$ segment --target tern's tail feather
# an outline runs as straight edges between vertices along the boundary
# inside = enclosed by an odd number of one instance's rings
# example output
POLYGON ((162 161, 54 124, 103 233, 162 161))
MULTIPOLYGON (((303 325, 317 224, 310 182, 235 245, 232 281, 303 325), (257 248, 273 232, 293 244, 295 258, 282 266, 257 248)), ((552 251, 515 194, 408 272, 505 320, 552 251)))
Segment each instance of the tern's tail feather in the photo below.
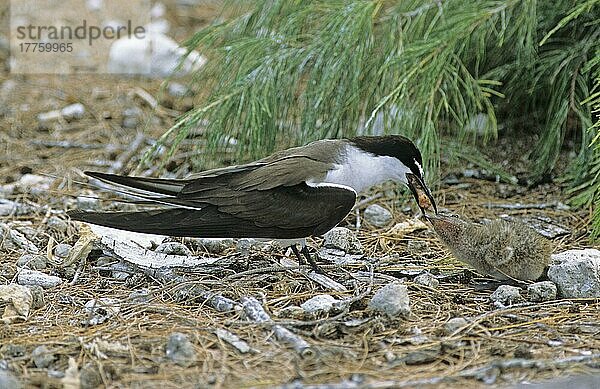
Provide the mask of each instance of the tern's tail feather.
POLYGON ((269 238, 292 239, 303 238, 312 234, 312 230, 308 228, 299 228, 289 229, 276 226, 259 226, 251 221, 218 211, 215 207, 207 206, 198 210, 176 208, 131 212, 94 212, 75 210, 68 212, 69 216, 75 220, 135 232, 174 236, 212 238, 269 238))

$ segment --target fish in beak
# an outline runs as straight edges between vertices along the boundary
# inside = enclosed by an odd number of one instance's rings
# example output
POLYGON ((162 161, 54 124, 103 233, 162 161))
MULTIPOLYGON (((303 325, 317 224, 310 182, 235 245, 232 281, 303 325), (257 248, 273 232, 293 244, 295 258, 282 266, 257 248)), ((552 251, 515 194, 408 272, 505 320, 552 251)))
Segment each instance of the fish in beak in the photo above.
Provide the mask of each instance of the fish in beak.
POLYGON ((408 185, 422 213, 426 216, 426 210, 433 208, 435 214, 438 215, 437 207, 435 201, 431 192, 422 179, 416 175, 412 173, 406 173, 408 185))

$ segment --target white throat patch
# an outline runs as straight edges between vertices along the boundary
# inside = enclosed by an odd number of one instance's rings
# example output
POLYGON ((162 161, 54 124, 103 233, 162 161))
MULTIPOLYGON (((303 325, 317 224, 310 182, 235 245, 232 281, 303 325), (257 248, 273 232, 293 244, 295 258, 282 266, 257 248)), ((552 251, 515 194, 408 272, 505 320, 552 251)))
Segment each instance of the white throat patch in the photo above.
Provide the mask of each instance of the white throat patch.
POLYGON ((407 184, 406 173, 411 170, 399 160, 393 157, 387 156, 378 156, 364 151, 352 145, 348 145, 346 149, 346 157, 343 163, 337 164, 334 169, 328 172, 324 179, 320 181, 311 183, 312 185, 327 183, 348 186, 358 193, 370 187, 389 180, 393 180, 407 184))

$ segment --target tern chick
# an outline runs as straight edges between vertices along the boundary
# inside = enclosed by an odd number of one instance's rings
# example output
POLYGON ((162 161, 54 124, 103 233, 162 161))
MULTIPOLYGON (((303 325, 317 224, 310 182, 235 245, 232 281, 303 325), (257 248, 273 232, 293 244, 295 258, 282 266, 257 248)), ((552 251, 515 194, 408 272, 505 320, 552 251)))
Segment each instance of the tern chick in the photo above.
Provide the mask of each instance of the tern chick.
POLYGON ((427 216, 427 220, 431 223, 437 235, 457 259, 471 266, 482 273, 501 280, 514 279, 523 281, 539 279, 548 263, 552 248, 551 243, 533 230, 522 223, 496 220, 484 225, 480 225, 463 221, 456 217, 437 215, 435 216, 427 216))

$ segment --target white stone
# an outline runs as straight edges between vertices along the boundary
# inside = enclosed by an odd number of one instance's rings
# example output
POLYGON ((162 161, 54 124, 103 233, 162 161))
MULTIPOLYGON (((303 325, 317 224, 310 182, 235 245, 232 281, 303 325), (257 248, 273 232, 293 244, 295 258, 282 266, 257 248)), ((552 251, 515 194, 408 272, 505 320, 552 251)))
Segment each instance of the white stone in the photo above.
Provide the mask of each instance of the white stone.
POLYGON ((192 51, 184 61, 181 67, 177 70, 180 60, 187 54, 187 49, 179 46, 173 39, 161 33, 149 31, 143 39, 123 38, 114 42, 111 46, 109 54, 108 71, 112 73, 135 75, 144 75, 155 78, 161 78, 171 76, 182 76, 198 70, 206 63, 206 59, 196 51, 192 51))
POLYGON ((20 269, 17 278, 17 283, 21 285, 38 285, 44 288, 51 288, 56 286, 62 283, 62 279, 56 276, 49 275, 39 271, 26 269, 20 269))
POLYGON ((313 297, 301 304, 301 308, 306 312, 310 313, 319 312, 329 312, 332 308, 334 303, 338 301, 330 295, 324 294, 322 295, 317 295, 313 297))
POLYGON ((551 255, 551 263, 548 272, 548 278, 556 284, 558 288, 559 296, 566 298, 596 298, 600 297, 600 251, 596 249, 584 249, 582 250, 570 250, 557 254, 551 255))
POLYGON ((68 119, 79 119, 83 117, 85 113, 85 107, 80 103, 74 103, 76 104, 72 104, 65 107, 60 111, 63 118, 68 119))

